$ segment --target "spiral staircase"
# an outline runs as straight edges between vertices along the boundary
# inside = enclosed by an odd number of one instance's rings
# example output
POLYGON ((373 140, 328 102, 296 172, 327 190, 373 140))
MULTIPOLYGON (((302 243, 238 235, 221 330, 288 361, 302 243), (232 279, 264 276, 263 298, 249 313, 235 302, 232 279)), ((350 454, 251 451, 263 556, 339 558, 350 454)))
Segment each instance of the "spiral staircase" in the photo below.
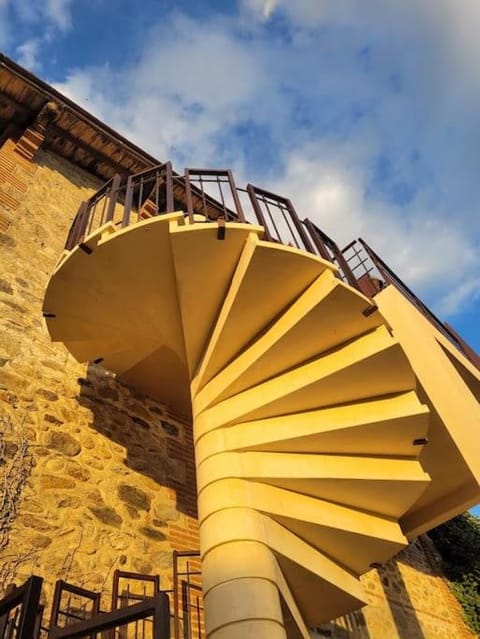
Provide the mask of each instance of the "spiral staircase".
POLYGON ((391 558, 408 543, 400 522, 432 485, 419 460, 427 441, 431 413, 423 396, 419 401, 416 376, 400 343, 392 335, 391 327, 370 299, 338 277, 338 268, 329 260, 296 247, 265 240, 265 226, 178 213, 144 216, 120 229, 112 209, 112 218, 81 238, 63 254, 50 281, 43 306, 52 340, 62 341, 77 360, 99 362, 131 386, 162 401, 193 421, 197 474, 203 581, 207 635, 216 639, 243 637, 309 637, 307 628, 360 608, 366 601, 358 576, 391 558))

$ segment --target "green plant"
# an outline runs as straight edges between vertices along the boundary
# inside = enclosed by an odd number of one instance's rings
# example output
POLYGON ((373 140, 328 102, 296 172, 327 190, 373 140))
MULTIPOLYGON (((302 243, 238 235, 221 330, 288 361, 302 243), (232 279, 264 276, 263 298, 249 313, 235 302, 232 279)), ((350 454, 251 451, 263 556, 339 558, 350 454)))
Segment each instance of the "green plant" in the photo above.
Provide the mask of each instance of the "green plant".
POLYGON ((1 557, 0 566, 0 592, 4 591, 5 587, 10 583, 20 565, 31 555, 31 551, 21 554, 16 553, 12 555, 4 554, 8 548, 11 530, 13 524, 17 516, 23 490, 32 470, 32 458, 30 453, 28 441, 23 429, 23 423, 19 426, 8 417, 0 415, 0 553, 1 557))
POLYGON ((440 526, 433 530, 429 534, 441 556, 444 574, 451 584, 452 590, 463 608, 469 626, 476 633, 480 633, 480 519, 469 513, 465 513, 440 526))

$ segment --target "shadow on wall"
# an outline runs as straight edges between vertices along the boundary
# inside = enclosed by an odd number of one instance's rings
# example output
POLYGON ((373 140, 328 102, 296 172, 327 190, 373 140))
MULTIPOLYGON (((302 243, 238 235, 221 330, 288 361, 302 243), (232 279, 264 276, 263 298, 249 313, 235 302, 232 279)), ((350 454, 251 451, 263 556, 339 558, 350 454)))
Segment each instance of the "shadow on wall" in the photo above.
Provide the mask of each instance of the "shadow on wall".
MULTIPOLYGON (((60 173, 65 178, 76 187, 88 189, 97 190, 108 180, 100 177, 95 177, 90 173, 68 160, 60 157, 56 155, 51 151, 40 148, 36 153, 34 161, 36 165, 45 169, 60 173)), ((70 211, 70 213, 76 214, 76 211, 70 211)))
MULTIPOLYGON (((312 630, 311 635, 312 639, 319 639, 323 637, 331 639, 373 639, 369 633, 363 612, 359 610, 344 616, 328 624, 325 624, 312 630)), ((388 637, 382 637, 382 639, 392 639, 388 637)))
POLYGON ((98 365, 89 364, 85 378, 78 379, 80 387, 78 398, 79 403, 90 410, 93 417, 91 427, 99 433, 125 448, 125 465, 129 468, 151 478, 159 485, 174 490, 176 494, 176 510, 191 517, 197 518, 195 467, 193 452, 192 426, 184 423, 170 414, 167 408, 150 398, 138 395, 134 390, 118 382, 113 375, 98 365))
POLYGON ((315 630, 312 634, 312 638, 321 637, 329 637, 333 639, 429 639, 435 635, 435 629, 426 636, 418 618, 418 602, 422 601, 422 608, 426 613, 430 613, 434 624, 443 624, 442 619, 448 619, 448 612, 442 609, 436 577, 442 576, 438 560, 428 538, 419 538, 402 551, 394 558, 378 569, 367 574, 362 580, 372 603, 364 609, 338 619, 315 630), (407 576, 408 587, 403 574, 407 576))
POLYGON ((396 560, 392 560, 385 565, 378 569, 378 575, 396 627, 398 639, 425 639, 425 637, 406 585, 399 568, 399 564, 396 560))

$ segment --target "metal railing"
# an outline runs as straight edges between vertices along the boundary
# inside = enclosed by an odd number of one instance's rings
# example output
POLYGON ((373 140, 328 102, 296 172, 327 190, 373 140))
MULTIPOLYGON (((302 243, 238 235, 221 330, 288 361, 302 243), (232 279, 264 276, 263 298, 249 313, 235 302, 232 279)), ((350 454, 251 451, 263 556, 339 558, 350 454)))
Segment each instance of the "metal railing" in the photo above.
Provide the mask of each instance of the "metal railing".
POLYGON ((0 603, 0 639, 73 639, 84 637, 95 639, 101 632, 106 639, 170 639, 170 601, 167 592, 160 590, 160 580, 159 576, 127 572, 116 570, 113 579, 111 606, 110 610, 100 610, 101 594, 61 580, 56 581, 52 603, 49 626, 42 626, 43 608, 40 604, 43 579, 35 576, 31 577, 20 587, 11 586, 0 603))
POLYGON ((94 231, 109 222, 123 228, 147 218, 168 213, 177 210, 183 210, 192 224, 198 221, 223 222, 252 222, 264 227, 264 240, 281 243, 317 254, 314 242, 305 224, 301 221, 290 200, 250 184, 244 189, 236 186, 232 172, 227 169, 198 169, 186 168, 183 177, 174 173, 169 162, 137 174, 122 178, 117 174, 90 198, 81 204, 68 235, 65 247, 68 251, 81 243, 94 231), (245 205, 248 209, 248 215, 244 210, 245 205))
POLYGON ((480 358, 450 327, 439 320, 424 303, 420 300, 363 240, 355 240, 342 249, 309 218, 301 220, 290 199, 250 184, 245 188, 237 187, 232 172, 227 169, 197 169, 187 168, 181 177, 173 171, 171 163, 167 162, 126 178, 116 175, 88 200, 81 205, 70 230, 65 247, 69 251, 78 245, 88 253, 92 250, 83 243, 89 234, 108 222, 122 228, 151 217, 182 210, 190 223, 209 222, 218 224, 218 239, 225 238, 225 222, 255 223, 264 229, 263 240, 284 244, 318 256, 336 265, 338 277, 371 299, 386 286, 392 284, 476 366, 480 368, 480 358))
POLYGON ((191 223, 200 222, 248 222, 260 225, 264 230, 264 240, 294 247, 322 257, 336 264, 340 269, 340 276, 351 285, 359 288, 338 246, 309 219, 301 220, 290 199, 250 184, 245 188, 237 187, 232 172, 227 169, 185 169, 183 177, 173 172, 171 163, 167 162, 137 174, 122 178, 117 174, 90 198, 81 204, 68 235, 65 247, 68 251, 79 245, 85 248, 83 242, 92 232, 109 222, 122 229, 150 217, 169 213, 175 210, 183 210, 191 223))
POLYGON ((341 279, 353 287, 362 290, 357 278, 356 278, 347 261, 344 254, 335 242, 309 219, 305 219, 303 222, 308 231, 316 250, 315 251, 319 256, 337 265, 341 279))
POLYGON ((36 576, 32 576, 20 587, 12 586, 7 594, 0 602, 0 639, 35 639, 39 634, 43 612, 43 608, 40 604, 40 599, 43 579, 36 576))
POLYGON ((245 222, 245 218, 232 172, 228 170, 198 169, 186 168, 184 177, 186 204, 186 209, 191 223, 195 222, 194 215, 201 215, 209 220, 217 220, 221 218, 230 221, 245 222), (218 195, 218 199, 207 191, 213 191, 214 196, 218 195))
POLYGON ((162 591, 155 596, 147 598, 136 604, 99 614, 92 618, 62 627, 56 626, 51 627, 47 639, 78 639, 82 637, 93 637, 98 633, 109 631, 111 633, 117 630, 126 629, 122 636, 134 639, 170 639, 169 604, 168 596, 162 591), (151 621, 151 629, 147 634, 145 625, 138 625, 139 621, 147 621, 151 621), (133 624, 133 630, 129 632, 127 627, 133 624))
POLYGON ((78 586, 70 584, 62 580, 58 580, 55 585, 49 627, 65 627, 97 616, 100 612, 100 593, 94 592, 78 586))
POLYGON ((113 575, 112 593, 111 610, 122 608, 146 599, 146 598, 155 596, 161 591, 160 586, 160 577, 157 575, 152 575, 127 571, 123 571, 116 569, 113 575))
POLYGON ((201 580, 200 551, 173 551, 173 590, 174 612, 174 639, 201 639, 205 636, 204 631, 204 613, 201 580))
MULTIPOLYGON (((447 324, 441 321, 424 303, 398 276, 363 239, 359 238, 356 252, 360 259, 357 266, 353 270, 363 269, 377 292, 388 285, 392 285, 404 295, 424 316, 446 338, 473 364, 480 369, 480 358, 466 342, 447 324)), ((358 280, 366 276, 357 274, 358 280)))

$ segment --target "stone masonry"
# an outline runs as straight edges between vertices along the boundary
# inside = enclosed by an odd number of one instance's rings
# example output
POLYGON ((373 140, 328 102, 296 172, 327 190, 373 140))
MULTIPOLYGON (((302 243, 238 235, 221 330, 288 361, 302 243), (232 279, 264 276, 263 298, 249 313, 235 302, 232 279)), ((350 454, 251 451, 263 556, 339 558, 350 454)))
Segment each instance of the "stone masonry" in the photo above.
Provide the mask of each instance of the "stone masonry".
POLYGON ((61 578, 95 590, 108 589, 114 568, 162 575, 162 587, 170 588, 172 549, 198 549, 193 451, 190 425, 150 399, 142 398, 120 384, 99 366, 79 365, 61 345, 51 344, 41 312, 43 295, 51 271, 62 252, 64 241, 78 205, 100 186, 98 180, 49 152, 38 151, 34 164, 17 155, 10 140, 0 151, 0 165, 12 178, 0 183, 0 218, 10 221, 0 231, 0 424, 3 445, 0 451, 0 479, 24 473, 26 482, 17 482, 16 513, 0 513, 0 591, 13 581, 20 583, 32 573, 46 577, 45 594, 49 597, 55 580, 61 578))

